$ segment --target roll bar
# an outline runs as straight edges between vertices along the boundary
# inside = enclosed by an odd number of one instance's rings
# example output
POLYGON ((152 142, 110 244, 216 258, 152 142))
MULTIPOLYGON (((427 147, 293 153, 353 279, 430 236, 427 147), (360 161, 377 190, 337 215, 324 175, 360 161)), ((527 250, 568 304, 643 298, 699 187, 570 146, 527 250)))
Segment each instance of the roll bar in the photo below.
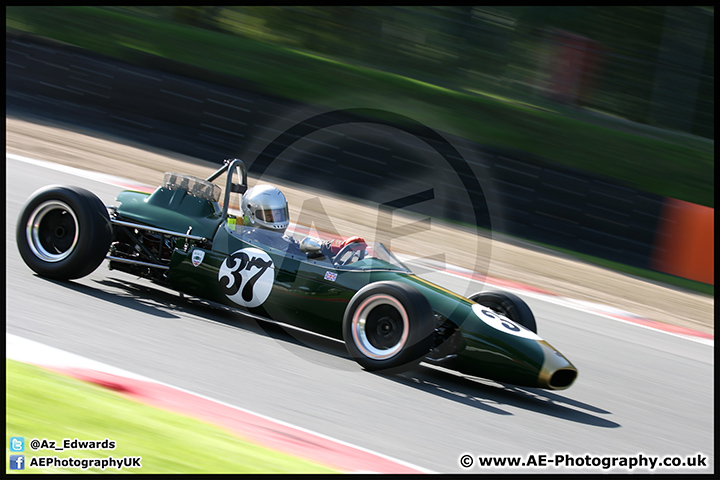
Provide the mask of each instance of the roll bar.
POLYGON ((247 189, 247 169, 241 159, 234 158, 236 159, 225 159, 222 166, 205 180, 211 182, 227 171, 227 176, 222 215, 223 222, 227 218, 229 205, 230 192, 244 194, 247 189), (234 171, 241 179, 241 183, 232 183, 234 171))

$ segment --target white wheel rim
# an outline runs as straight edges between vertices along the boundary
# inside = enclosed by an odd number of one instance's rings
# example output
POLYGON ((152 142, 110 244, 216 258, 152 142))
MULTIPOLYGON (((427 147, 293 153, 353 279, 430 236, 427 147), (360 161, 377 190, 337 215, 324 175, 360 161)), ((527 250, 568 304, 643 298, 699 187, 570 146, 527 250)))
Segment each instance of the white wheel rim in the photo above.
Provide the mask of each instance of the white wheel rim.
POLYGON ((30 216, 26 228, 26 235, 28 244, 34 255, 46 262, 55 263, 63 260, 73 253, 77 244, 79 236, 79 225, 76 215, 70 207, 62 201, 51 200, 43 203, 36 208, 30 216), (59 249, 57 243, 47 241, 47 235, 53 235, 57 239, 63 238, 63 243, 67 243, 68 233, 66 227, 66 222, 55 222, 49 225, 43 222, 50 213, 54 214, 69 215, 74 231, 69 246, 59 249))
MULTIPOLYGON (((406 344, 409 333, 409 320, 405 309, 397 299, 389 295, 380 294, 367 297, 357 308, 352 318, 352 333, 354 342, 358 349, 367 357, 376 360, 386 360, 398 354, 406 344), (402 333, 398 341, 388 348, 382 348, 373 344, 372 338, 378 334, 370 329, 374 327, 381 328, 388 325, 384 317, 375 325, 370 325, 376 321, 371 317, 373 310, 382 306, 390 306, 395 309, 399 317, 402 329, 402 333)), ((396 322, 392 320, 393 327, 396 322)))

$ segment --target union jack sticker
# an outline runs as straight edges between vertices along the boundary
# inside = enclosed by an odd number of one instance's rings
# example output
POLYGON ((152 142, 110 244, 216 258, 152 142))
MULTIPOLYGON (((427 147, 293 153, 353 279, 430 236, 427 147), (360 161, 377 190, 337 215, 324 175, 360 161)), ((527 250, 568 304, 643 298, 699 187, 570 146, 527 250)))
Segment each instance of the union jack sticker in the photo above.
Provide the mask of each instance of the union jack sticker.
POLYGON ((330 281, 335 281, 337 277, 337 273, 331 272, 332 271, 327 271, 324 276, 324 279, 330 281))

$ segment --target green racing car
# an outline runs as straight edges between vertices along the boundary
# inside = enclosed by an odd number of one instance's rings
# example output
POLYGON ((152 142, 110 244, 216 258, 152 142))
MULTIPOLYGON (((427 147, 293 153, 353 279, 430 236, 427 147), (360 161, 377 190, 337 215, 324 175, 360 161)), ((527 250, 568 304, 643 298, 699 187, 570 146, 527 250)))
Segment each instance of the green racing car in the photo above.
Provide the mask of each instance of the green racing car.
POLYGON ((345 341, 349 353, 365 370, 395 372, 410 368, 422 361, 476 376, 515 385, 558 390, 569 388, 577 378, 577 369, 563 355, 538 335, 534 315, 522 299, 508 292, 481 292, 466 298, 415 275, 382 244, 366 242, 359 237, 333 242, 308 237, 299 242, 284 234, 289 212, 282 202, 272 205, 274 192, 256 186, 248 189, 246 167, 240 159, 228 160, 207 179, 170 173, 152 194, 125 190, 117 196, 118 206, 106 206, 92 193, 79 187, 49 186, 34 192, 21 213, 16 233, 17 246, 25 263, 41 277, 67 281, 88 275, 107 259, 110 268, 136 275, 183 293, 230 306, 252 316, 281 323, 345 341), (231 192, 241 196, 242 215, 234 215, 229 208, 231 192), (223 201, 223 189, 212 181, 226 175, 223 201))

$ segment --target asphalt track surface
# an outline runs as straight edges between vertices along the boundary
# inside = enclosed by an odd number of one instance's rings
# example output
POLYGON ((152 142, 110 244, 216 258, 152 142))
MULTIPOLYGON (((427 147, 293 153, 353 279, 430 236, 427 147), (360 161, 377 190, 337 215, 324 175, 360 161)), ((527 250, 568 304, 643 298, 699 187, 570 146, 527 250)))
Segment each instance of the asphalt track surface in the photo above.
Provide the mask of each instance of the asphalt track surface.
MULTIPOLYGON (((542 297, 522 295, 535 313, 540 335, 577 365, 580 377, 570 389, 557 392, 504 385, 425 366, 401 375, 385 376, 365 372, 349 358, 342 343, 262 323, 231 310, 187 297, 132 276, 108 270, 106 264, 85 278, 68 283, 41 279, 25 266, 17 251, 14 233, 19 210, 35 189, 50 184, 78 185, 90 189, 110 205, 121 188, 7 158, 6 165, 6 331, 351 443, 436 472, 503 473, 603 472, 602 467, 547 468, 480 468, 476 463, 467 470, 459 465, 461 455, 549 455, 643 457, 707 457, 707 468, 656 468, 655 472, 714 473, 714 344, 691 340, 560 305, 542 297)), ((426 277, 455 291, 465 291, 469 280, 438 272, 426 277)), ((648 472, 648 468, 618 469, 610 472, 648 472)))

